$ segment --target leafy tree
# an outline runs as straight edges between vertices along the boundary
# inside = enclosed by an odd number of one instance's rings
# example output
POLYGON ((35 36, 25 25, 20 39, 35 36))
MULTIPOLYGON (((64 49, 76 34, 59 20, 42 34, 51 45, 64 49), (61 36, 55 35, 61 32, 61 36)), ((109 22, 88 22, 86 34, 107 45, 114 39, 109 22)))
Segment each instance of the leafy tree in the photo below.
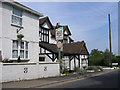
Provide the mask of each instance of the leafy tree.
POLYGON ((103 52, 98 50, 99 49, 93 49, 90 54, 89 61, 89 65, 100 65, 102 63, 103 57, 103 52))
POLYGON ((103 54, 103 65, 104 65, 107 66, 105 65, 109 66, 110 60, 109 59, 110 53, 108 49, 105 49, 104 53, 103 54))
MULTIPOLYGON (((98 65, 105 66, 109 66, 110 62, 110 51, 107 49, 106 48, 104 52, 102 51, 97 50, 99 49, 93 49, 90 54, 89 61, 89 65, 98 65)), ((112 63, 119 63, 120 65, 120 56, 118 56, 116 57, 112 52, 112 63)))

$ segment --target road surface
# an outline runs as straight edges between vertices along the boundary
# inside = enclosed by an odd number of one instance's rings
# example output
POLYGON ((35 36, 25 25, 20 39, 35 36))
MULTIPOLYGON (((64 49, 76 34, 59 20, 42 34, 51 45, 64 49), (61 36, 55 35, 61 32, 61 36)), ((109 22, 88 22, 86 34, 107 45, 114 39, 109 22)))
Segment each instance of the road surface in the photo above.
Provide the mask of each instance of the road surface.
POLYGON ((119 83, 120 79, 120 70, 116 70, 116 71, 111 72, 97 76, 92 77, 88 77, 81 80, 81 79, 74 80, 69 82, 57 83, 53 85, 49 85, 41 87, 35 87, 38 88, 120 88, 120 81, 119 83))

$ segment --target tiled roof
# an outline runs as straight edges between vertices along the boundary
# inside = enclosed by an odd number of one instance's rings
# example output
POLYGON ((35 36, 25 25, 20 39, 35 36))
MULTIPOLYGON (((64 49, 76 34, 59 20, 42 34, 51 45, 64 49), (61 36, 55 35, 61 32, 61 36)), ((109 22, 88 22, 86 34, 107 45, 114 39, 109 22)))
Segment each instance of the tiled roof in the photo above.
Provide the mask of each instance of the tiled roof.
MULTIPOLYGON (((84 42, 83 40, 82 42, 78 42, 68 43, 63 44, 63 51, 64 55, 89 55, 89 52, 88 52, 84 42)), ((55 44, 45 43, 40 42, 39 46, 40 44, 40 48, 41 47, 49 51, 54 53, 58 53, 57 50, 57 46, 55 44)))

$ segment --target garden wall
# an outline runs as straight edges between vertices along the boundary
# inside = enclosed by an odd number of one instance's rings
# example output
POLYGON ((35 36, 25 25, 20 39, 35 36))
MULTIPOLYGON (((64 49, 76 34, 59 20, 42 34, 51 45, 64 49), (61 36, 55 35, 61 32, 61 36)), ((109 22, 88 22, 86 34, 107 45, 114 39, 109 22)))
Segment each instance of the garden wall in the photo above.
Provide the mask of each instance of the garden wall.
POLYGON ((34 63, 3 63, 5 64, 1 63, 0 66, 1 68, 2 66, 2 70, 1 69, 0 73, 2 72, 2 74, 0 75, 2 78, 1 77, 0 82, 4 82, 15 81, 25 80, 36 79, 40 78, 47 77, 59 76, 60 73, 59 68, 59 63, 36 63, 38 64, 34 63))

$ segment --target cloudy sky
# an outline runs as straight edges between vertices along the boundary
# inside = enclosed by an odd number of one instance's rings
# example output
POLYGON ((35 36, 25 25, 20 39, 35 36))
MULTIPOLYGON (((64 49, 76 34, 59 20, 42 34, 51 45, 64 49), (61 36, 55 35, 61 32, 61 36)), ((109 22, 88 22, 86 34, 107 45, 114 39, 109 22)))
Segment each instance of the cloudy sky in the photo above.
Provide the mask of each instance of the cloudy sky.
POLYGON ((38 2, 20 2, 23 4, 41 13, 45 16, 48 16, 53 25, 57 25, 55 24, 60 21, 61 25, 68 25, 72 35, 71 37, 76 41, 80 41, 84 40, 86 43, 86 44, 89 51, 90 53, 92 49, 98 49, 103 51, 107 48, 109 48, 109 35, 108 16, 109 12, 111 16, 111 21, 112 39, 112 49, 113 53, 117 55, 118 53, 118 15, 118 3, 116 2, 42 2, 36 1, 38 2))

